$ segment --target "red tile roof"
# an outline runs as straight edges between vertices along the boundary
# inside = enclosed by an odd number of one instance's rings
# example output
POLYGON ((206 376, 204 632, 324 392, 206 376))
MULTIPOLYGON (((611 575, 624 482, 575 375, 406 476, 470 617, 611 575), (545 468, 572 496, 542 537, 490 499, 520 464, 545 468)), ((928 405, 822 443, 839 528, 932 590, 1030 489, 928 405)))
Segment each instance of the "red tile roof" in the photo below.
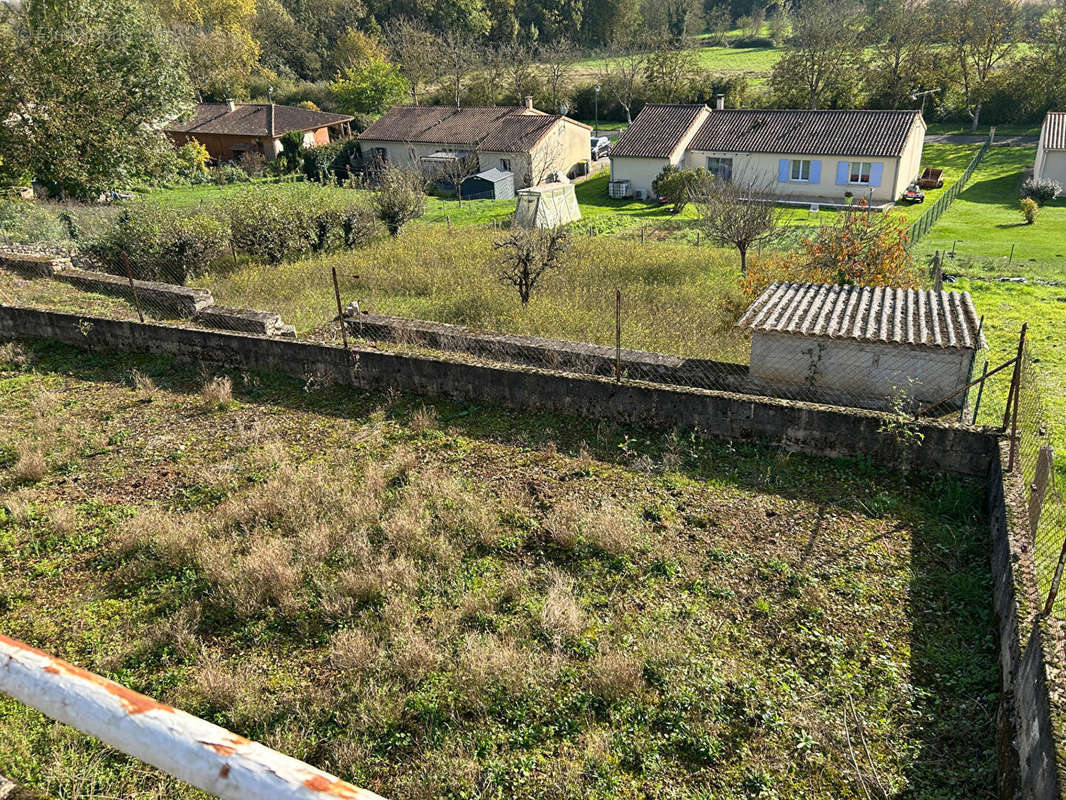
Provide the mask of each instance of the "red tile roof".
POLYGON ((1041 131, 1041 142, 1045 150, 1066 150, 1066 112, 1049 112, 1046 116, 1041 131))
POLYGON ((311 110, 297 107, 272 104, 237 104, 234 111, 229 111, 227 103, 199 103, 190 118, 174 121, 165 127, 166 131, 194 135, 198 133, 211 134, 277 138, 290 131, 307 131, 351 121, 353 116, 311 110))
POLYGON ((640 112, 635 120, 619 138, 611 150, 611 157, 668 158, 707 107, 701 104, 649 104, 640 112))
POLYGON ((692 150, 829 156, 838 155, 892 157, 902 154, 919 112, 915 110, 724 110, 711 113, 689 145, 692 150))
MULTIPOLYGON (((485 151, 520 152, 532 148, 562 117, 523 107, 471 107, 457 108, 449 106, 396 106, 372 124, 357 137, 363 141, 385 141, 469 147, 485 151)), ((576 125, 582 124, 569 120, 576 125)))

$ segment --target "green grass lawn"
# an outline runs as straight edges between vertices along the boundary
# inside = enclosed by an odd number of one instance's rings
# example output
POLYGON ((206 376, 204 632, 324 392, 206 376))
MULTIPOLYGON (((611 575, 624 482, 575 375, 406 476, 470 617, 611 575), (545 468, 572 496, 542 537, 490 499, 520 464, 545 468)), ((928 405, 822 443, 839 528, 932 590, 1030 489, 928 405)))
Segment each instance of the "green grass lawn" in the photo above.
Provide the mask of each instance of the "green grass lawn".
MULTIPOLYGON (((980 125, 975 133, 968 122, 931 122, 927 121, 927 133, 931 135, 964 134, 988 137, 991 125, 980 125)), ((1038 136, 1041 128, 1041 122, 1031 124, 1010 124, 996 125, 997 137, 1018 135, 1033 136, 1038 136)))
POLYGON ((1059 280, 1066 278, 1066 200, 1060 199, 1042 208, 1034 226, 1026 225, 1020 216, 1018 189, 1024 170, 1032 165, 1035 155, 1035 147, 993 147, 988 152, 965 190, 915 248, 916 255, 926 258, 936 250, 956 252, 954 265, 948 264, 947 271, 986 276, 1020 275, 1059 280))
MULTIPOLYGON (((7 634, 392 798, 626 799, 653 798, 859 800, 870 795, 852 760, 893 798, 989 798, 995 781, 997 681, 992 585, 981 488, 939 475, 905 477, 862 460, 831 460, 594 421, 326 387, 263 373, 228 374, 233 397, 214 389, 216 375, 166 358, 95 353, 47 342, 5 345, 0 361, 0 628, 7 634)), ((0 698, 0 760, 5 776, 57 798, 188 800, 205 796, 8 698, 0 698)))

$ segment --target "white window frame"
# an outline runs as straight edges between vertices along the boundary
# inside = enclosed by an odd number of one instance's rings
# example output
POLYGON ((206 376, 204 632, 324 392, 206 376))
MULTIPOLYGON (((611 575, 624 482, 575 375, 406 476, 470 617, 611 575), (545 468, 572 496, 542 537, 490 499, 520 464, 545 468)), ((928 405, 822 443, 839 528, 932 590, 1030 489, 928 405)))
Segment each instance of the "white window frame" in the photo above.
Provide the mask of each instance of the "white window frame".
POLYGON ((733 170, 733 159, 729 157, 708 156, 706 159, 706 169, 716 177, 722 177, 712 169, 712 162, 718 162, 719 166, 727 164, 728 176, 724 179, 731 182, 733 170))
POLYGON ((794 159, 790 161, 790 182, 801 182, 810 183, 810 178, 811 159, 794 159))
POLYGON ((848 183, 851 185, 870 185, 872 173, 872 162, 849 162, 848 168, 849 172, 848 177, 848 183), (859 180, 853 180, 851 176, 858 174, 859 180), (863 180, 863 167, 866 167, 865 180, 863 180), (857 174, 855 169, 856 165, 858 168, 857 174))

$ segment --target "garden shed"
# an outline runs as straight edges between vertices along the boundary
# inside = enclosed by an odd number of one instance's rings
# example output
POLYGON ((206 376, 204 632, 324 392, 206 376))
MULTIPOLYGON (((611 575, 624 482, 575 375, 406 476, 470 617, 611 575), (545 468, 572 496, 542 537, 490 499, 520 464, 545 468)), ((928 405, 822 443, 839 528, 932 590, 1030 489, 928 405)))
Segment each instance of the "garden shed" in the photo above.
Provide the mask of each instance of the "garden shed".
POLYGON ((581 212, 576 197, 574 186, 569 183, 548 183, 518 191, 514 221, 516 225, 529 228, 551 228, 581 220, 581 212))
POLYGON ((464 199, 513 199, 515 195, 513 172, 493 168, 468 177, 462 184, 462 192, 464 199))
MULTIPOLYGON (((779 387, 796 389, 796 397, 877 409, 890 409, 903 393, 910 404, 936 402, 958 390, 970 381, 976 350, 985 346, 980 322, 969 293, 895 288, 776 282, 764 290, 736 324, 751 331, 750 378, 779 387)), ((956 410, 966 401, 964 392, 952 400, 956 410)))

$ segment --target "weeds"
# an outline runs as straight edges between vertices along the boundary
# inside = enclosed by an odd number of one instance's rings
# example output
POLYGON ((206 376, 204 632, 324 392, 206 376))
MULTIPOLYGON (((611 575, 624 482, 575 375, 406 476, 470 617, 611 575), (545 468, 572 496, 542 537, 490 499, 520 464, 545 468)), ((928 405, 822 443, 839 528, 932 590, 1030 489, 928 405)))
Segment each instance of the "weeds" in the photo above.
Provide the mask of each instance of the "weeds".
POLYGON ((15 446, 15 453, 16 459, 12 469, 12 475, 16 482, 23 483, 35 483, 40 481, 49 473, 44 448, 40 442, 28 440, 23 440, 15 446))
POLYGON ((233 403, 232 382, 228 376, 218 376, 206 382, 201 390, 201 398, 206 409, 213 410, 224 410, 233 403))

